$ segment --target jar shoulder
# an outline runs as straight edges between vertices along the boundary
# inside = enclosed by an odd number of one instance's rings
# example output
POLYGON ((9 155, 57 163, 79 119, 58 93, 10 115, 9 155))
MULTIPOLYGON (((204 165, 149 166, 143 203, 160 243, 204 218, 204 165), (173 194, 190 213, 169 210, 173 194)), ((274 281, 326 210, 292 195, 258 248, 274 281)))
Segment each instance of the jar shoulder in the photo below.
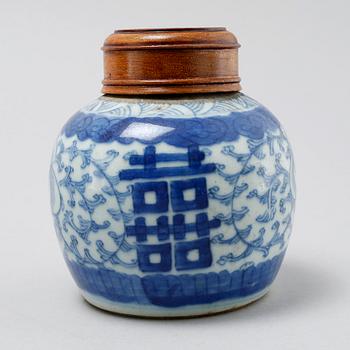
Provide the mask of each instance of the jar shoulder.
POLYGON ((102 96, 78 111, 64 126, 62 132, 67 137, 76 136, 80 141, 91 140, 98 143, 117 141, 124 144, 134 141, 145 143, 157 143, 163 141, 172 145, 185 147, 195 143, 199 146, 210 145, 220 142, 235 141, 241 135, 249 138, 258 139, 263 137, 269 131, 273 132, 280 129, 280 123, 272 113, 262 105, 248 96, 241 93, 217 94, 208 96, 198 96, 190 98, 178 98, 146 99, 124 98, 102 96))

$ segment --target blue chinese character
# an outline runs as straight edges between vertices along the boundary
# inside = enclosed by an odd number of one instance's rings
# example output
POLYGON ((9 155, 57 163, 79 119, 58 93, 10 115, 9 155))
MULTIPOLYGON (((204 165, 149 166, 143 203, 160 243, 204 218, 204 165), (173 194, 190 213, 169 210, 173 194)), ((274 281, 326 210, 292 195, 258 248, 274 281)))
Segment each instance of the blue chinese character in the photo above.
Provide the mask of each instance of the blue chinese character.
MULTIPOLYGON (((198 239, 184 242, 177 242, 175 245, 175 268, 178 270, 183 270, 208 267, 211 266, 212 260, 209 237, 211 229, 219 227, 221 223, 219 219, 208 220, 207 213, 196 214, 196 223, 185 223, 185 216, 182 214, 173 215, 173 225, 168 225, 168 216, 160 216, 157 220, 157 226, 147 225, 144 217, 139 217, 135 219, 135 226, 126 226, 126 232, 127 236, 135 236, 138 243, 143 243, 147 241, 149 235, 156 235, 159 241, 168 240, 172 234, 176 242, 186 239, 186 233, 196 232, 198 239), (198 259, 194 261, 188 259, 188 253, 193 250, 198 250, 198 259)), ((146 272, 164 272, 165 266, 169 268, 169 260, 164 256, 167 245, 162 244, 158 245, 156 244, 152 245, 138 244, 138 261, 140 270, 146 272), (161 257, 160 262, 153 264, 149 258, 149 254, 159 254, 161 257)), ((170 261, 170 269, 171 267, 171 260, 170 261)))
POLYGON ((186 176, 210 173, 214 172, 216 168, 216 164, 212 163, 202 165, 201 162, 205 157, 204 152, 198 150, 198 146, 192 146, 188 147, 188 153, 176 153, 172 154, 164 153, 156 154, 154 146, 147 146, 143 156, 135 155, 131 155, 129 159, 130 165, 143 165, 144 169, 128 169, 120 171, 119 176, 121 180, 130 180, 143 178, 146 179, 152 179, 175 176, 186 176), (159 162, 173 162, 176 161, 188 161, 188 166, 156 168, 156 164, 159 162))
MULTIPOLYGON (((172 267, 171 243, 147 244, 148 236, 156 235, 159 242, 167 241, 172 236, 176 242, 174 246, 175 254, 175 267, 178 271, 209 267, 212 263, 212 256, 210 246, 210 229, 217 228, 222 224, 218 219, 208 220, 207 213, 198 213, 194 223, 186 223, 184 214, 177 214, 173 216, 171 225, 167 216, 163 215, 158 217, 156 225, 146 225, 146 218, 141 216, 136 218, 134 226, 126 226, 126 235, 136 237, 138 262, 140 270, 144 272, 163 272, 170 271, 172 267), (186 233, 196 232, 198 239, 187 241, 181 241, 186 239, 186 233), (190 252, 197 252, 196 259, 189 259, 190 252)), ((143 156, 133 155, 129 158, 130 165, 143 165, 143 169, 132 169, 122 170, 119 175, 121 180, 145 179, 156 179, 164 177, 206 174, 215 171, 215 164, 200 164, 205 157, 204 152, 198 150, 198 146, 192 146, 188 148, 188 153, 156 154, 154 146, 147 146, 143 156), (160 162, 173 162, 175 161, 188 161, 188 166, 156 168, 156 164, 160 162)), ((205 177, 170 181, 170 202, 174 212, 183 212, 208 208, 207 186, 205 177), (183 192, 190 189, 194 190, 194 200, 186 200, 183 192)), ((132 197, 135 214, 150 213, 167 213, 169 206, 169 192, 168 183, 164 181, 151 181, 134 183, 132 197), (155 196, 155 203, 147 203, 146 194, 152 192, 155 196)))

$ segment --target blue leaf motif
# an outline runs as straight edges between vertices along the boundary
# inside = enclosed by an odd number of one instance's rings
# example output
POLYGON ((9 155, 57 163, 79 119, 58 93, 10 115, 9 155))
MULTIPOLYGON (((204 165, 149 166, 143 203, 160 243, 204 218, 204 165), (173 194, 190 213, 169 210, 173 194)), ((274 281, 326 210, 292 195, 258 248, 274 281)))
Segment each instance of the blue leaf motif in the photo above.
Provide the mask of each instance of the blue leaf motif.
POLYGON ((105 203, 106 201, 106 200, 103 195, 99 194, 94 194, 92 200, 85 198, 84 200, 80 200, 79 203, 80 206, 87 211, 92 214, 97 206, 98 206, 105 203))
POLYGON ((234 210, 232 210, 232 214, 233 220, 237 221, 241 220, 249 211, 249 208, 244 206, 245 207, 243 207, 239 210, 232 209, 234 210))
POLYGON ((113 188, 107 185, 105 186, 103 186, 101 190, 106 194, 110 196, 114 196, 115 194, 115 192, 113 188))
POLYGON ((117 251, 113 252, 110 251, 105 248, 103 241, 99 240, 96 243, 97 249, 101 257, 104 262, 110 262, 113 264, 118 264, 124 267, 132 267, 136 266, 136 260, 132 259, 129 263, 125 262, 118 256, 117 252, 119 252, 119 248, 117 251))
POLYGON ((212 244, 224 244, 233 245, 240 244, 240 247, 245 246, 244 251, 239 254, 235 254, 234 251, 220 257, 217 261, 218 265, 223 265, 229 262, 234 262, 247 257, 254 252, 260 252, 264 257, 268 256, 271 247, 275 245, 280 245, 281 250, 285 241, 284 236, 280 231, 281 230, 276 223, 271 227, 275 232, 273 238, 265 239, 266 229, 266 225, 273 221, 276 215, 277 193, 283 194, 288 193, 285 197, 279 198, 278 203, 280 213, 285 215, 287 211, 286 203, 290 202, 289 211, 293 210, 294 202, 293 195, 289 196, 291 184, 289 172, 281 164, 281 151, 284 152, 284 157, 292 162, 291 152, 288 147, 288 142, 281 131, 280 135, 266 132, 264 138, 247 139, 249 153, 238 154, 233 146, 224 146, 221 152, 225 155, 235 158, 238 163, 241 163, 241 169, 233 174, 224 173, 225 165, 217 165, 217 173, 233 186, 233 190, 221 195, 218 186, 213 187, 208 191, 210 197, 219 201, 227 206, 230 206, 231 211, 227 213, 221 213, 215 216, 225 224, 233 228, 233 232, 231 236, 227 237, 222 233, 215 235, 211 240, 212 244), (244 181, 244 177, 254 172, 257 176, 262 177, 264 185, 259 188, 267 187, 263 193, 259 193, 258 188, 252 188, 244 197, 248 199, 252 199, 256 198, 265 209, 263 213, 256 216, 255 221, 264 225, 259 230, 257 235, 254 229, 254 239, 249 238, 253 231, 252 224, 242 229, 237 224, 247 215, 247 208, 244 207, 239 210, 235 209, 234 203, 236 198, 240 197, 243 193, 249 189, 248 185, 249 181, 244 181), (275 171, 269 174, 263 165, 256 169, 256 164, 265 164, 259 162, 266 158, 266 148, 274 161, 275 171), (253 159, 259 160, 253 163, 253 159))
POLYGON ((231 204, 232 200, 232 193, 229 193, 222 195, 219 194, 219 187, 217 186, 215 186, 208 189, 208 194, 209 198, 215 199, 220 201, 222 203, 227 206, 231 204))
POLYGON ((96 232, 100 231, 99 230, 108 228, 110 226, 110 222, 107 220, 103 221, 103 223, 101 224, 96 223, 93 219, 91 222, 91 231, 96 232))
POLYGON ((262 223, 266 223, 272 220, 273 220, 274 216, 275 216, 276 210, 274 207, 267 209, 262 215, 259 215, 256 219, 256 221, 262 223))
POLYGON ((248 199, 257 198, 261 204, 266 204, 268 201, 270 191, 269 190, 264 193, 265 194, 259 195, 257 190, 255 189, 251 191, 250 191, 247 196, 248 199))
POLYGON ((235 152, 235 148, 233 145, 223 146, 222 152, 223 154, 228 155, 234 158, 239 162, 244 162, 248 160, 250 156, 250 154, 248 153, 244 154, 240 154, 235 152))
POLYGON ((135 248, 135 246, 126 241, 124 236, 123 234, 117 235, 115 232, 111 231, 107 234, 113 239, 116 244, 122 251, 127 252, 128 252, 135 248))
POLYGON ((107 168, 110 164, 119 154, 117 151, 113 150, 109 150, 105 153, 107 154, 105 158, 101 159, 96 159, 92 160, 99 166, 99 169, 104 170, 108 169, 107 168))
POLYGON ((84 250, 84 257, 86 261, 87 262, 91 264, 98 265, 100 265, 100 262, 92 257, 90 252, 86 247, 84 250))
POLYGON ((237 234, 232 237, 228 239, 225 239, 223 234, 221 233, 214 236, 211 240, 212 243, 215 244, 234 244, 238 243, 241 239, 244 239, 248 237, 252 229, 252 225, 248 225, 246 228, 242 229, 237 229, 237 234))
POLYGON ((215 217, 223 222, 227 225, 232 225, 235 221, 239 221, 244 218, 244 217, 249 211, 248 207, 243 207, 239 210, 237 210, 233 209, 230 214, 226 215, 225 215, 221 213, 215 216, 215 217))
POLYGON ((64 215, 63 224, 63 228, 65 232, 68 232, 68 226, 69 226, 87 243, 89 243, 88 236, 90 230, 90 226, 91 224, 90 220, 85 219, 80 215, 77 216, 77 218, 79 223, 80 224, 76 225, 73 218, 73 212, 71 211, 65 211, 64 215))
POLYGON ((241 175, 247 175, 255 170, 255 166, 253 165, 246 165, 241 171, 241 175))
POLYGON ((226 181, 231 185, 235 183, 240 175, 240 173, 228 174, 223 171, 224 168, 225 170, 225 165, 221 164, 217 164, 216 166, 216 170, 219 175, 223 177, 225 181, 226 181))
POLYGON ((236 198, 243 192, 248 188, 248 184, 247 183, 243 183, 240 185, 236 185, 233 192, 233 198, 236 198))
POLYGON ((117 221, 121 220, 122 216, 122 213, 119 211, 115 209, 111 208, 107 209, 107 211, 112 217, 115 221, 117 221))

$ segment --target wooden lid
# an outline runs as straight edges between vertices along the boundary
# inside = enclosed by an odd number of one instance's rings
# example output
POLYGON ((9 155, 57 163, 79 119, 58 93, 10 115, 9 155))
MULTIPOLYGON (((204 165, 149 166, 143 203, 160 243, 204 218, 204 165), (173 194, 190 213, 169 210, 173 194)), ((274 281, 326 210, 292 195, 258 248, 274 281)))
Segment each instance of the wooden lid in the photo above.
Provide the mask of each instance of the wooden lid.
POLYGON ((102 49, 104 53, 104 76, 102 92, 106 94, 123 94, 127 95, 146 94, 173 94, 219 92, 240 91, 238 71, 238 51, 239 45, 235 36, 224 28, 174 28, 172 29, 147 29, 117 30, 107 38, 102 49))

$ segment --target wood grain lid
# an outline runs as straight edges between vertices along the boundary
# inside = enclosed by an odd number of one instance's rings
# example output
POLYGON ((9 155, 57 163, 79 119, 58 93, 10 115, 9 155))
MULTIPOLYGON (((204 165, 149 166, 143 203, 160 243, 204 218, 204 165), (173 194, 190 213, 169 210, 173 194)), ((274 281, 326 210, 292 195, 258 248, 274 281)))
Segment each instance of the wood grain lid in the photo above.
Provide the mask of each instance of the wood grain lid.
POLYGON ((240 91, 240 79, 238 75, 238 51, 239 45, 235 36, 224 28, 173 28, 171 29, 145 29, 117 30, 106 39, 103 47, 104 55, 104 76, 102 92, 106 94, 123 94, 127 95, 148 94, 173 94, 219 92, 240 91))

